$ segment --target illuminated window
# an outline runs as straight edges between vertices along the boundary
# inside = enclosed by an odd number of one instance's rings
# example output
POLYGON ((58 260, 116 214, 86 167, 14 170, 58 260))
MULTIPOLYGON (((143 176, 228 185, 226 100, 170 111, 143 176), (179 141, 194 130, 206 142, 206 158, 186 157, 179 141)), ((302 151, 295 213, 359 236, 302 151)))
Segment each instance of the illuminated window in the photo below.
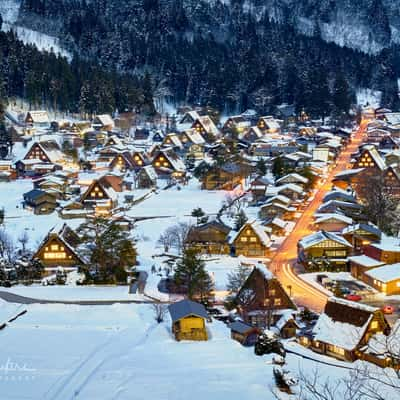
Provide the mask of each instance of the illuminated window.
POLYGON ((164 162, 163 165, 164 167, 168 167, 168 163, 166 162, 164 162))
POLYGON ((275 289, 271 289, 270 291, 269 289, 269 296, 275 296, 276 292, 276 290, 275 289))
POLYGON ((51 245, 51 251, 58 251, 59 247, 58 244, 53 244, 55 245, 51 245))
POLYGON ((246 234, 249 235, 252 233, 250 229, 248 229, 247 231, 246 229, 246 234))
POLYGON ((99 197, 103 197, 103 193, 101 192, 99 192, 98 195, 99 197))
POLYGON ((254 242, 252 243, 257 242, 257 238, 255 237, 250 237, 250 242, 254 242))
POLYGON ((66 253, 64 252, 47 252, 45 253, 44 254, 44 259, 50 260, 53 259, 57 260, 60 259, 65 259, 66 257, 66 253))
POLYGON ((160 166, 160 162, 156 162, 155 164, 158 168, 160 166))
POLYGON ((276 298, 275 300, 274 298, 274 305, 277 305, 275 306, 281 305, 281 299, 280 298, 276 298))
POLYGON ((95 192, 98 192, 99 190, 99 188, 97 187, 95 187, 95 192))
POLYGON ((378 329, 378 321, 372 321, 371 324, 371 329, 378 329))
POLYGON ((160 161, 163 161, 164 159, 163 155, 162 157, 161 155, 159 158, 160 161))
POLYGON ((247 242, 247 237, 241 237, 240 241, 241 239, 241 242, 247 242))
POLYGON ((93 197, 95 197, 97 195, 93 192, 91 192, 90 196, 93 197))

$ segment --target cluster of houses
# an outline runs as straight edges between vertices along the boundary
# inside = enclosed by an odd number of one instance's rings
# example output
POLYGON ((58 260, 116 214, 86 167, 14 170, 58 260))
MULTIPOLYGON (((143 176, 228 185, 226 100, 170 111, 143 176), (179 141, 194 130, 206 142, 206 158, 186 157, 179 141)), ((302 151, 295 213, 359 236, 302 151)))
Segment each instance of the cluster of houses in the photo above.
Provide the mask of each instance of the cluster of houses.
MULTIPOLYGON (((0 180, 32 179, 32 189, 23 195, 23 205, 37 215, 57 212, 61 219, 85 218, 95 215, 117 219, 128 228, 133 222, 122 213, 134 203, 139 189, 151 190, 176 184, 183 185, 196 174, 201 190, 241 191, 247 202, 249 217, 236 231, 220 217, 192 226, 186 239, 186 245, 197 248, 202 254, 220 254, 260 258, 269 258, 274 236, 283 236, 313 193, 313 188, 334 164, 340 152, 351 139, 351 129, 338 129, 318 123, 297 124, 289 118, 278 119, 271 116, 259 116, 251 110, 240 115, 227 118, 223 123, 199 109, 185 111, 171 127, 131 127, 128 116, 97 115, 91 122, 50 121, 45 111, 30 111, 20 126, 14 126, 13 141, 23 150, 17 159, 0 161, 0 180), (280 172, 274 176, 270 172, 279 163, 280 172), (261 159, 266 168, 262 173, 258 165, 261 159)), ((365 218, 357 186, 363 180, 381 173, 386 186, 396 195, 400 195, 400 149, 400 118, 387 110, 378 110, 367 131, 366 142, 354 156, 349 169, 335 176, 333 188, 325 197, 314 217, 312 234, 303 238, 298 244, 298 257, 307 269, 327 270, 350 269, 353 276, 386 294, 400 293, 400 246, 385 244, 380 231, 365 218)), ((392 332, 382 312, 378 309, 335 298, 330 298, 322 315, 312 323, 302 320, 296 306, 276 278, 262 263, 256 264, 234 299, 239 319, 230 325, 232 338, 245 345, 253 344, 261 330, 267 328, 284 338, 297 337, 301 344, 321 353, 345 360, 367 359, 380 365, 390 365, 396 361, 376 350, 383 335, 386 339, 392 332)), ((49 232, 34 254, 49 269, 59 266, 73 268, 86 262, 79 254, 77 236, 66 224, 49 232)), ((208 340, 206 322, 209 317, 204 307, 195 302, 185 301, 169 306, 176 339, 208 340)))
MULTIPOLYGON (((335 297, 329 298, 327 302, 323 313, 315 319, 308 319, 302 315, 273 274, 262 264, 258 264, 253 268, 244 284, 237 294, 235 300, 237 318, 228 325, 233 339, 245 346, 251 346, 255 344, 259 335, 266 329, 282 339, 295 339, 303 346, 321 354, 345 361, 366 360, 382 367, 400 368, 400 359, 397 352, 399 340, 399 326, 398 322, 391 328, 381 309, 335 297)), ((172 322, 172 330, 177 340, 208 340, 207 322, 211 319, 204 306, 192 301, 184 300, 169 306, 172 322)))

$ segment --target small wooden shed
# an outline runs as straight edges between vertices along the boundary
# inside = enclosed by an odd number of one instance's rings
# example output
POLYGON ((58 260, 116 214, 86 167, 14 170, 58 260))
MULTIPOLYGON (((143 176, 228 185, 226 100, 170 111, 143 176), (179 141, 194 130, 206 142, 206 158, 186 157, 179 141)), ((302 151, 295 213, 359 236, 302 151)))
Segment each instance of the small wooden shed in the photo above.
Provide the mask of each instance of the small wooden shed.
POLYGON ((256 327, 247 324, 241 321, 235 321, 228 326, 231 330, 231 338, 239 342, 244 346, 254 346, 260 333, 260 330, 256 327))
POLYGON ((207 311, 203 305, 189 300, 183 300, 172 304, 168 306, 172 321, 172 330, 175 336, 176 340, 192 340, 199 341, 208 340, 208 336, 205 321, 208 317, 207 311))

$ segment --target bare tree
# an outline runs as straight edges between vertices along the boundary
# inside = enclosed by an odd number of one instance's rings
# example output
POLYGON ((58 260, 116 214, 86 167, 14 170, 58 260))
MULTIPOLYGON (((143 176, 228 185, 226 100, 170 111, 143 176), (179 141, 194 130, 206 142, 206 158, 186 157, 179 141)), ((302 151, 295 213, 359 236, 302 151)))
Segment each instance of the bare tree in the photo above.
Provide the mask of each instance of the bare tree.
POLYGON ((365 175, 360 179, 357 185, 357 192, 362 200, 364 207, 364 212, 369 221, 375 224, 384 232, 390 234, 398 234, 399 229, 398 216, 397 210, 399 205, 399 202, 393 192, 392 187, 386 180, 386 176, 382 173, 373 176, 365 175))
POLYGON ((11 237, 4 229, 0 229, 0 257, 4 259, 9 262, 13 261, 14 253, 14 245, 13 241, 11 237))
POLYGON ((152 306, 154 313, 155 320, 158 322, 156 323, 160 323, 164 321, 164 318, 167 312, 167 307, 165 304, 159 303, 153 303, 152 306))
POLYGON ((160 238, 164 244, 166 240, 169 245, 175 247, 180 253, 183 249, 190 230, 192 226, 191 224, 185 222, 181 222, 168 228, 160 238))
POLYGON ((18 238, 18 242, 21 244, 23 253, 27 252, 26 251, 26 246, 29 241, 29 236, 26 230, 24 230, 24 231, 18 238))
POLYGON ((167 253, 172 245, 173 245, 174 239, 173 235, 167 230, 162 234, 161 234, 159 238, 157 243, 163 246, 165 252, 167 253))
POLYGON ((241 264, 233 271, 227 274, 228 281, 227 288, 231 293, 238 293, 244 284, 251 271, 248 267, 246 267, 241 264))

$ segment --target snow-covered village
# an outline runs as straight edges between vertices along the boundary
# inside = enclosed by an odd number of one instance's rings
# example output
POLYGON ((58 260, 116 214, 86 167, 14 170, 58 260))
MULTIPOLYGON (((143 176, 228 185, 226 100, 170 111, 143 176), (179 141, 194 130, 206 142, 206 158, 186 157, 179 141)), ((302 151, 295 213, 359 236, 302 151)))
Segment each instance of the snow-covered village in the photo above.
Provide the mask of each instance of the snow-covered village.
POLYGON ((400 25, 394 11, 399 1, 361 0, 358 8, 338 0, 333 13, 330 2, 247 0, 98 1, 58 0, 0 0, 0 400, 218 400, 400 400, 400 47, 400 25))

